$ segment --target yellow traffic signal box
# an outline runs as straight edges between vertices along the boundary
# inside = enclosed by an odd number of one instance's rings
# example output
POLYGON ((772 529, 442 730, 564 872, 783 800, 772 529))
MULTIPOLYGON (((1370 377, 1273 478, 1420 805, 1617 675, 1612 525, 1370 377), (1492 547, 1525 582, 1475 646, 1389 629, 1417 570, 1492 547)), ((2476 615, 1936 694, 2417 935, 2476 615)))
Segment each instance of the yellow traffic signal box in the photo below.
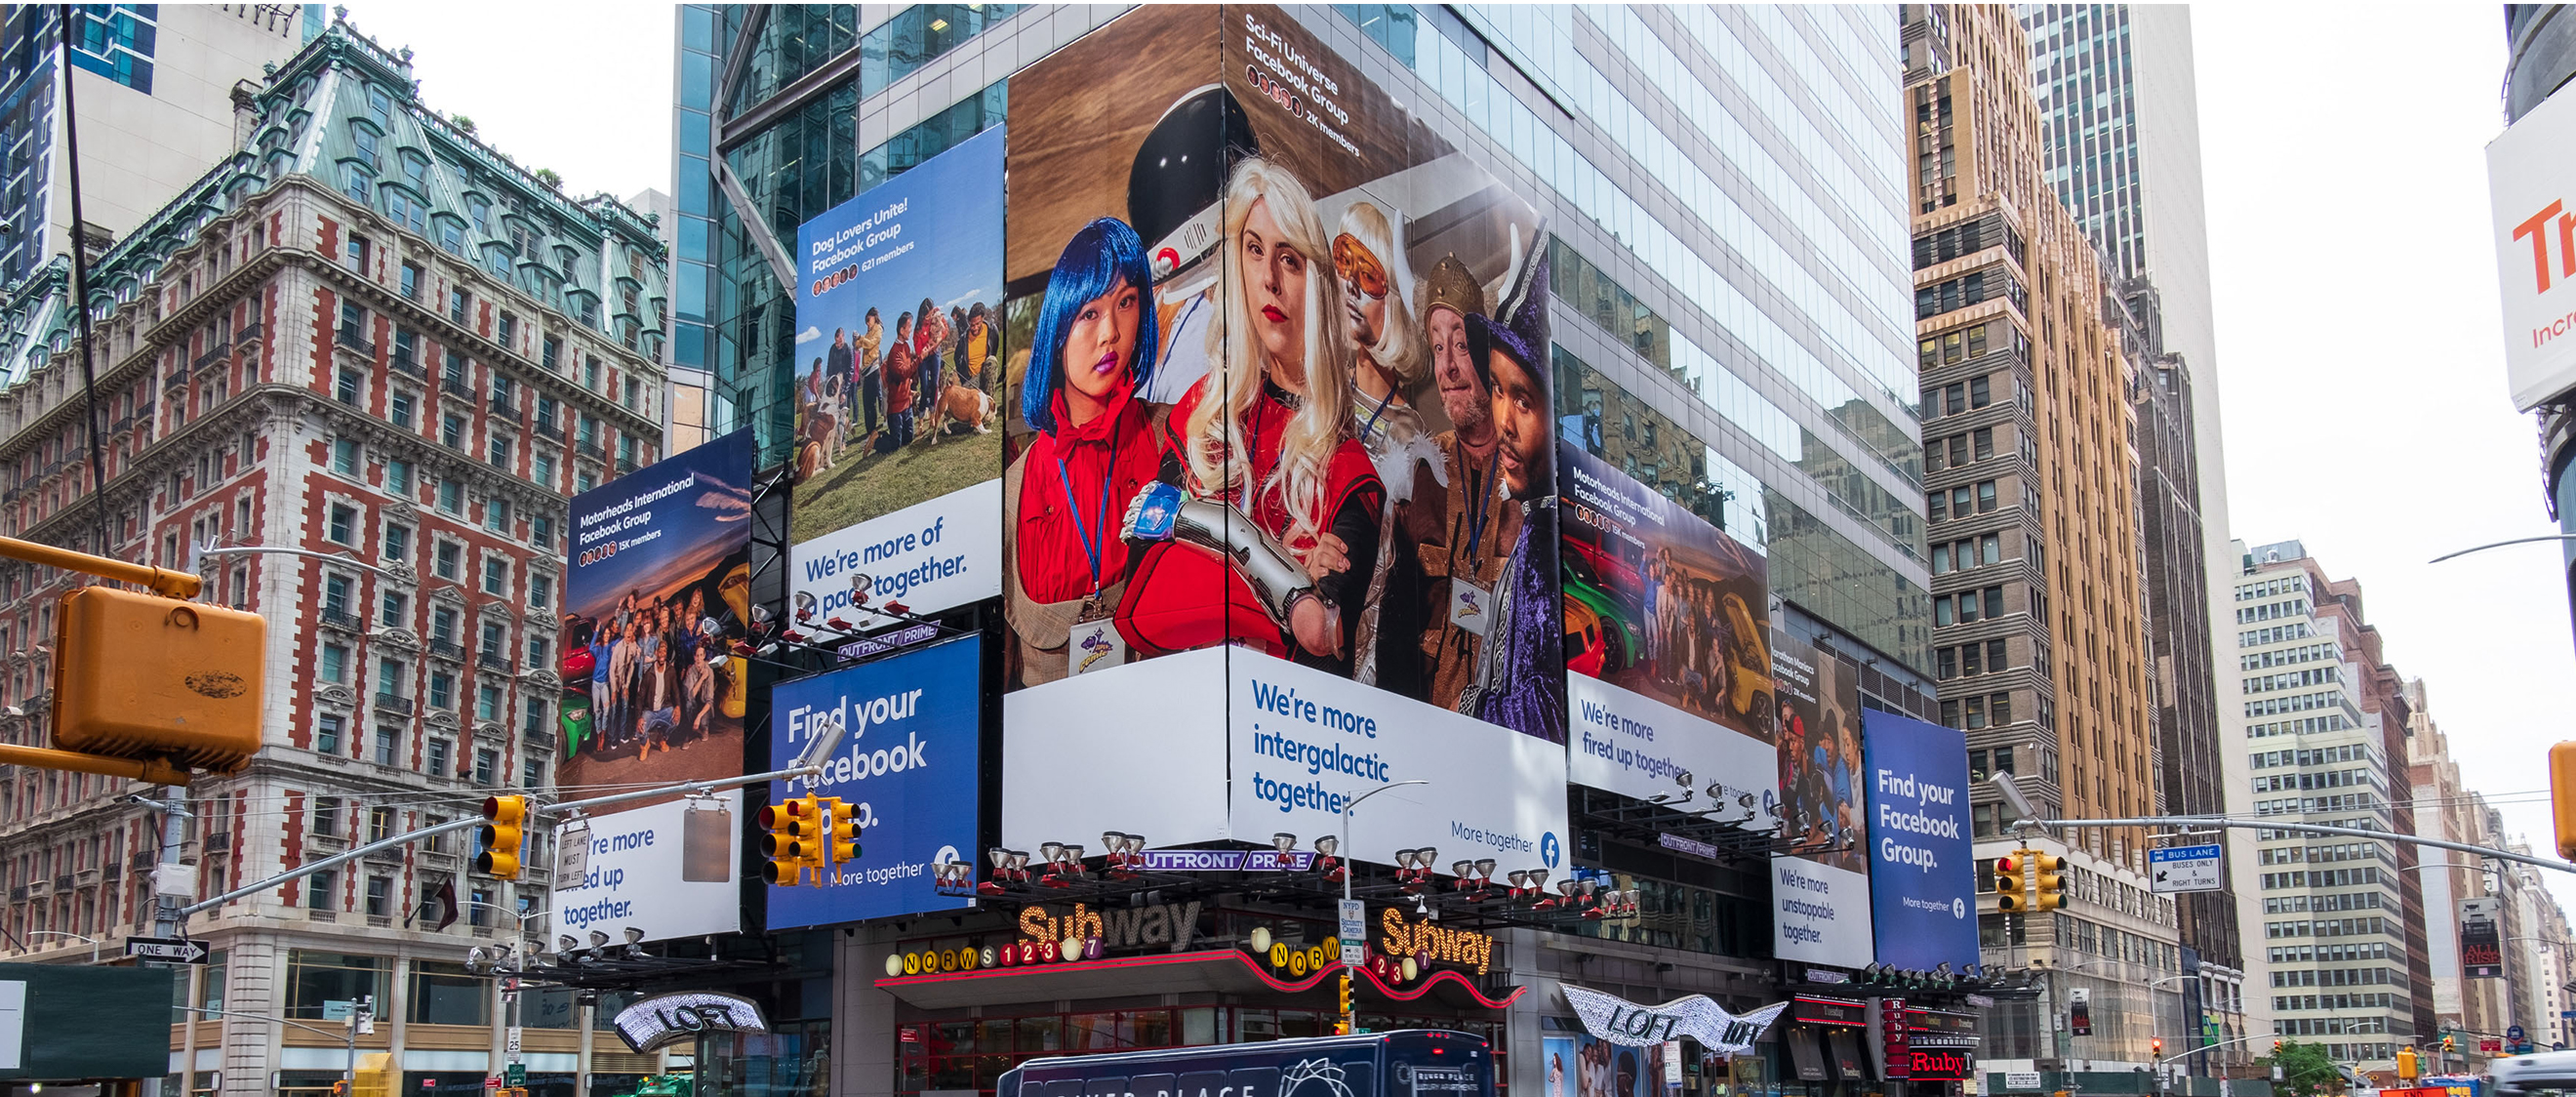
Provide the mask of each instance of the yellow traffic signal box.
POLYGON ((227 773, 239 771, 260 747, 266 626, 258 614, 103 586, 91 586, 67 594, 59 603, 53 680, 55 699, 54 745, 70 751, 126 759, 161 759, 182 766, 227 773))

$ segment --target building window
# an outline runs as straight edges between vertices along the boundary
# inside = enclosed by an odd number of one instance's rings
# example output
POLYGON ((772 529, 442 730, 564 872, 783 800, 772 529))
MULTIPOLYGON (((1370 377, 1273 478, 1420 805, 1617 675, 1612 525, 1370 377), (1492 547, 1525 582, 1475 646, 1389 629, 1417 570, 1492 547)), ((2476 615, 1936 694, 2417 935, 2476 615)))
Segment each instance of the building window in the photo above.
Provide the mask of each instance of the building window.
MULTIPOLYGON (((401 523, 386 523, 381 555, 385 560, 398 562, 407 560, 412 541, 412 528, 401 523)), ((404 476, 408 481, 408 470, 406 466, 404 476)))
POLYGON ((345 257, 349 266, 363 275, 369 270, 370 240, 362 235, 353 234, 348 237, 345 249, 345 257))
POLYGON ((449 316, 451 321, 459 325, 468 325, 471 306, 471 296, 468 291, 460 288, 451 290, 449 301, 449 316))
POLYGON ((496 433, 489 437, 487 445, 489 463, 505 471, 511 470, 513 463, 513 440, 507 436, 496 433))
POLYGON ((337 754, 340 749, 344 719, 341 715, 325 713, 316 717, 314 747, 316 753, 337 754))
POLYGON ((451 581, 459 580, 461 575, 462 547, 453 542, 441 541, 437 543, 434 555, 433 573, 439 578, 451 581))
POLYGON ((388 404, 388 419, 395 426, 408 430, 415 428, 415 400, 410 394, 398 393, 390 398, 388 404))
MULTIPOLYGON (((486 977, 471 975, 461 965, 416 959, 411 966, 412 973, 407 997, 410 1023, 483 1027, 490 1024, 491 983, 486 977)), ((470 907, 478 916, 485 912, 470 907)))
POLYGON ((333 439, 331 463, 333 473, 353 477, 357 474, 360 450, 357 440, 344 437, 333 439))
POLYGON ((484 506, 484 527, 487 531, 506 534, 509 526, 510 510, 508 500, 496 497, 487 500, 484 506))
POLYGON ((553 581, 551 577, 543 574, 532 574, 529 581, 528 603, 531 608, 540 609, 548 608, 552 602, 553 581))
POLYGON ((466 424, 462 415, 454 413, 447 413, 442 416, 441 434, 440 439, 442 444, 451 448, 461 450, 465 448, 466 424))
POLYGON ((317 872, 307 878, 306 905, 310 910, 327 911, 336 910, 337 871, 325 869, 317 872))
POLYGON ((488 621, 483 624, 482 634, 481 655, 486 664, 499 665, 506 665, 506 628, 501 622, 488 621))
POLYGON ((438 485, 436 509, 451 515, 461 515, 463 510, 463 486, 461 482, 453 479, 442 479, 438 485))
POLYGON ((354 348, 365 348, 369 345, 365 337, 367 324, 365 309, 352 302, 343 302, 341 307, 338 337, 341 342, 354 348))
POLYGON ((345 504, 334 503, 330 507, 327 531, 329 540, 346 545, 354 545, 358 515, 355 507, 345 504))
POLYGON ((509 561, 496 554, 487 554, 484 558, 482 590, 487 594, 506 597, 509 592, 509 561))
POLYGON ((491 786, 496 781, 499 762, 498 751, 491 748, 481 748, 476 751, 473 775, 473 779, 476 784, 483 786, 491 786))
MULTIPOLYGON (((526 647, 526 667, 530 669, 546 669, 550 667, 552 651, 551 641, 543 637, 529 636, 526 647)), ((536 703, 534 698, 529 698, 532 712, 536 703)), ((532 720, 531 730, 535 725, 532 720)))
POLYGON ((323 608, 326 613, 339 616, 344 618, 348 616, 354 587, 352 579, 345 575, 326 573, 324 580, 323 608))
POLYGON ((398 459, 389 459, 386 464, 386 472, 385 483, 388 491, 407 498, 414 489, 413 469, 410 461, 398 459))
POLYGON ((351 651, 347 646, 336 644, 324 644, 321 651, 321 678, 327 682, 345 684, 348 679, 348 663, 351 651))
POLYGON ((442 710, 453 710, 455 706, 455 679, 451 673, 444 671, 432 671, 429 680, 429 703, 431 707, 442 710))
POLYGON ((517 322, 516 315, 505 311, 498 315, 496 327, 497 341, 505 347, 514 347, 517 322))
POLYGON ((541 365, 549 371, 555 371, 558 367, 562 343, 558 337, 546 336, 541 342, 541 365))
POLYGON ((496 686, 487 684, 479 686, 476 710, 476 719, 489 722, 497 721, 501 706, 501 689, 496 686))
POLYGON ((455 395, 471 398, 464 390, 468 387, 469 373, 469 362, 462 353, 451 349, 444 353, 441 379, 443 387, 454 391, 455 395))
POLYGON ((428 775, 445 777, 452 776, 451 763, 451 741, 441 738, 431 738, 426 745, 424 769, 428 775))
MULTIPOLYGON (((287 970, 288 988, 285 1015, 292 1019, 324 1021, 332 1003, 347 1003, 373 996, 380 1002, 387 1001, 382 983, 390 965, 386 958, 295 949, 289 951, 287 970)), ((327 870, 310 878, 316 885, 308 889, 308 904, 325 910, 332 906, 331 893, 336 890, 336 875, 327 870), (310 902, 315 895, 323 899, 319 905, 310 902)))
POLYGON ((400 292, 404 297, 415 300, 419 299, 424 279, 424 270, 418 264, 406 261, 400 267, 400 292))
POLYGON ((409 595, 394 591, 387 591, 382 595, 381 604, 380 623, 382 627, 393 628, 407 627, 409 595))
POLYGON ((339 370, 335 381, 334 398, 344 405, 355 407, 363 405, 363 376, 358 370, 344 368, 339 370))
POLYGON ((432 642, 454 645, 457 641, 456 632, 460 619, 458 612, 452 608, 442 606, 433 609, 431 632, 432 642))

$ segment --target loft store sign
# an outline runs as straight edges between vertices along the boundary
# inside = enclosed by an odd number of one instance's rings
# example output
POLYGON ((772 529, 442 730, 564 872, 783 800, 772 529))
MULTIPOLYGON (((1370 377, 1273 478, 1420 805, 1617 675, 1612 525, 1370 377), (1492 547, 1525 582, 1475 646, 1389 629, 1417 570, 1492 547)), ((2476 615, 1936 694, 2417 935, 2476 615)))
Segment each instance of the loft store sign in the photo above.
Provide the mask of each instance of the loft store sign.
POLYGON ((687 991, 652 997, 635 1003, 618 1013, 613 1022, 622 1039, 638 1054, 646 1054, 709 1031, 765 1032, 769 1030, 757 1004, 748 998, 715 992, 687 991))
POLYGON ((1733 1055, 1748 1053, 1756 1040, 1773 1024, 1789 1003, 1777 1003, 1740 1015, 1732 1014, 1704 995, 1693 995, 1652 1006, 1640 1005, 1600 992, 1565 984, 1560 989, 1588 1032, 1599 1039, 1626 1046, 1652 1046, 1687 1037, 1698 1041, 1707 1053, 1733 1055))

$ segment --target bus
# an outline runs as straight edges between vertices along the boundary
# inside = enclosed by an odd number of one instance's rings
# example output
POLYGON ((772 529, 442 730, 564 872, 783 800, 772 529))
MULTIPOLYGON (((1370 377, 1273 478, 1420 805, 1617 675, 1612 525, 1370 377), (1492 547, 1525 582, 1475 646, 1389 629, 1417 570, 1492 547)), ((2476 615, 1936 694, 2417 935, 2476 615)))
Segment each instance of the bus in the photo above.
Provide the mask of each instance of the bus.
POLYGON ((1027 1060, 999 1077, 995 1097, 1495 1097, 1494 1058, 1486 1039, 1445 1029, 1403 1031, 1027 1060))

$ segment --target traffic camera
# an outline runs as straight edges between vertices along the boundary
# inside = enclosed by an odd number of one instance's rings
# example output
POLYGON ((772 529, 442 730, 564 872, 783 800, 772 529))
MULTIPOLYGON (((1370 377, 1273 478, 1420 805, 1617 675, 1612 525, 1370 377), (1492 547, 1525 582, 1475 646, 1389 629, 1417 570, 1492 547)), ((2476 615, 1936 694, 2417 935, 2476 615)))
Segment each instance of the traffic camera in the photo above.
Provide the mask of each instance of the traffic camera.
POLYGON ((481 848, 475 860, 475 870, 499 879, 517 880, 521 872, 521 852, 524 841, 523 829, 527 814, 526 797, 516 795, 499 795, 486 798, 481 811, 487 822, 477 830, 481 848))

